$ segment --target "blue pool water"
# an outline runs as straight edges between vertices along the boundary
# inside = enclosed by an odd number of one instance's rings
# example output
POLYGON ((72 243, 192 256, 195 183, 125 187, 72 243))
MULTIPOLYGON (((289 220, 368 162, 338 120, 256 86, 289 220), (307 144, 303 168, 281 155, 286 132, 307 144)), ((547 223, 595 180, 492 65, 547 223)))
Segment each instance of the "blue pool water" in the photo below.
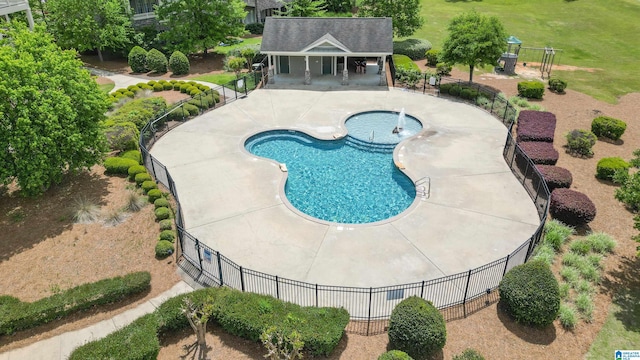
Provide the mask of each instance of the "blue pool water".
POLYGON ((301 132, 289 130, 274 130, 256 134, 246 141, 245 148, 254 155, 271 159, 286 164, 289 173, 284 191, 289 202, 300 211, 316 218, 331 222, 354 224, 368 223, 383 220, 397 215, 409 207, 416 197, 415 187, 411 180, 394 165, 392 155, 395 144, 373 144, 348 136, 342 139, 329 141, 319 140, 301 132))

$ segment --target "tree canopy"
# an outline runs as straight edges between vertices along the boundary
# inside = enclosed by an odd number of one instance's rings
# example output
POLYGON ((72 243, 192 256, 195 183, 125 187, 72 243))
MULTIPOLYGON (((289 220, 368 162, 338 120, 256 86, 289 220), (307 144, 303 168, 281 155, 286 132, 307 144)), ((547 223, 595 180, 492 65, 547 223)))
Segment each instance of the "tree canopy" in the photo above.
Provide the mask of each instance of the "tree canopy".
POLYGON ((392 17, 394 35, 398 37, 407 37, 411 35, 424 24, 424 20, 420 15, 421 4, 419 0, 362 0, 360 10, 362 16, 371 17, 392 17))
POLYGON ((120 50, 125 48, 130 42, 130 34, 132 33, 131 20, 124 3, 120 0, 47 0, 46 5, 48 29, 54 36, 61 47, 69 49, 74 48, 79 51, 92 50, 97 50, 101 62, 102 60, 102 51, 106 49, 120 50))
POLYGON ((285 5, 285 10, 279 14, 283 16, 296 17, 319 17, 323 15, 326 11, 326 4, 324 0, 293 0, 285 5))
POLYGON ((448 27, 449 32, 448 37, 444 42, 443 48, 440 56, 442 61, 451 64, 464 64, 469 66, 470 72, 469 81, 472 82, 473 76, 473 71, 476 66, 491 65, 495 65, 497 61, 506 49, 507 45, 506 41, 507 35, 505 30, 499 19, 493 16, 489 17, 474 11, 462 14, 452 19, 448 27))
POLYGON ((186 54, 202 51, 206 55, 207 49, 215 46, 230 36, 240 36, 244 34, 244 25, 241 21, 246 17, 245 4, 242 0, 182 0, 180 1, 163 1, 156 9, 157 18, 166 25, 167 30, 160 34, 161 38, 168 42, 168 46, 174 50, 178 50, 186 54))
POLYGON ((17 23, 14 28, 9 29, 0 40, 0 182, 6 185, 16 180, 24 195, 36 195, 62 180, 62 176, 67 172, 89 167, 101 160, 105 146, 100 124, 107 109, 107 98, 87 71, 83 69, 75 51, 61 50, 40 25, 33 33, 23 25, 17 23))

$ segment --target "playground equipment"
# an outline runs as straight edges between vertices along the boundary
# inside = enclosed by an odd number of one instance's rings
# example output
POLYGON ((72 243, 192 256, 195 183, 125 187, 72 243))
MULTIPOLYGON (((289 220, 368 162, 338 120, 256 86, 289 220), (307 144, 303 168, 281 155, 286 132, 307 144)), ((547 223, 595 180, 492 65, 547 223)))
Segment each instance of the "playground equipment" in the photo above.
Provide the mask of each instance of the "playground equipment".
POLYGON ((511 75, 515 73, 515 69, 518 57, 522 42, 514 36, 510 36, 507 40, 508 47, 507 52, 503 53, 498 61, 500 69, 505 73, 511 75))
POLYGON ((544 50, 541 62, 541 68, 540 66, 541 76, 543 80, 545 77, 545 73, 547 74, 547 78, 550 78, 550 75, 552 67, 554 62, 555 56, 555 50, 551 47, 545 47, 544 50))

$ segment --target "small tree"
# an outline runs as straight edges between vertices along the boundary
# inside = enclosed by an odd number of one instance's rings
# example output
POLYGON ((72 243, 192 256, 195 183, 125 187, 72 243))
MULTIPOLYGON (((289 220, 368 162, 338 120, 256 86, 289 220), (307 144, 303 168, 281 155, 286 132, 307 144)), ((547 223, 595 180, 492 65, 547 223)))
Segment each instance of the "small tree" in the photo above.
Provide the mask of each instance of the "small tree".
POLYGON ((304 346, 304 343, 301 339, 301 335, 295 330, 288 335, 286 335, 275 327, 270 327, 261 334, 260 339, 261 341, 268 351, 265 357, 271 360, 287 360, 302 359, 302 355, 301 352, 304 346))
POLYGON ((454 17, 448 27, 449 34, 444 44, 440 57, 441 61, 451 64, 464 64, 469 66, 469 82, 472 82, 473 76, 473 71, 476 66, 489 65, 494 65, 496 61, 506 49, 506 40, 507 36, 503 26, 497 18, 493 16, 489 17, 473 11, 454 17))
POLYGON ((254 46, 245 46, 240 49, 240 54, 245 60, 246 58, 246 64, 249 69, 250 69, 253 62, 253 60, 259 52, 259 50, 254 46))
POLYGON ((406 37, 410 36, 424 24, 424 19, 420 16, 421 4, 420 0, 399 0, 391 1, 369 0, 362 0, 360 7, 360 15, 364 17, 392 17, 393 32, 396 37, 406 37))
POLYGON ((198 359, 205 360, 207 351, 206 338, 206 325, 213 312, 213 304, 205 302, 201 304, 196 304, 189 298, 185 296, 182 311, 185 315, 195 333, 196 333, 198 350, 198 359))
POLYGON ((282 16, 295 17, 321 17, 326 11, 326 5, 324 0, 293 0, 285 5, 285 10, 278 14, 282 16))
POLYGON ((231 56, 226 59, 226 67, 230 70, 235 72, 236 76, 237 79, 241 70, 245 68, 246 60, 246 59, 242 57, 237 57, 231 56))

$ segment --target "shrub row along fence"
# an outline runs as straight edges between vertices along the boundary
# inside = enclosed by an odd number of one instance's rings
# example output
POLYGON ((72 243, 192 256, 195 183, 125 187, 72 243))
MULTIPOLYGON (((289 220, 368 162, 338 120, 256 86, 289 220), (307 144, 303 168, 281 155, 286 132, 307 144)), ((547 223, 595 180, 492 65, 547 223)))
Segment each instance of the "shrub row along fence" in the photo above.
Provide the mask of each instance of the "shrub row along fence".
MULTIPOLYGON (((515 266, 527 262, 543 234, 543 225, 546 219, 549 200, 549 190, 533 163, 519 147, 511 134, 511 128, 516 116, 515 108, 501 97, 493 94, 491 104, 482 106, 503 122, 508 129, 503 155, 505 160, 524 187, 536 205, 541 224, 530 238, 506 257, 474 269, 440 278, 399 285, 379 287, 351 287, 306 283, 245 268, 201 242, 185 230, 179 198, 176 186, 167 168, 149 153, 149 148, 167 127, 156 126, 163 123, 162 117, 147 124, 140 139, 140 145, 145 165, 158 181, 168 188, 177 203, 176 214, 176 225, 179 241, 177 255, 177 261, 180 267, 195 280, 206 286, 226 286, 243 291, 270 295, 282 300, 305 306, 332 307, 343 307, 349 311, 352 320, 346 331, 366 335, 385 333, 391 312, 397 303, 409 296, 415 295, 430 301, 443 312, 447 319, 461 318, 482 308, 496 299, 496 290, 505 273, 515 266)), ((219 104, 223 105, 235 99, 231 98, 219 104)))

